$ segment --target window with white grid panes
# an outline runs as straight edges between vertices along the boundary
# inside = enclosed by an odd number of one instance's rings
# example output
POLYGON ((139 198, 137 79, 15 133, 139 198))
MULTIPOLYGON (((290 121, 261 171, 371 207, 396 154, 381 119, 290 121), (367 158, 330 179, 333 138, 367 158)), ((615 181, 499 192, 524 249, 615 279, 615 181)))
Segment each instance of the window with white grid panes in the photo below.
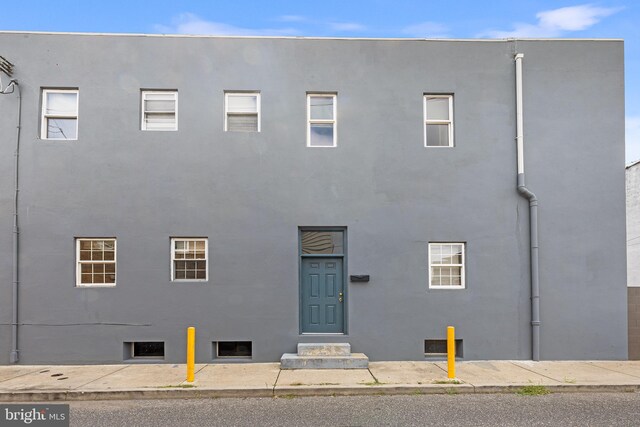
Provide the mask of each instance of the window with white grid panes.
POLYGON ((465 243, 429 243, 429 288, 434 289, 465 289, 465 271, 464 267, 465 247, 465 243))
POLYGON ((337 94, 307 94, 307 147, 337 147, 337 94))
POLYGON ((175 131, 178 127, 178 94, 176 90, 166 91, 142 91, 142 116, 141 129, 149 131, 175 131))
POLYGON ((236 132, 260 132, 260 94, 256 92, 229 92, 225 94, 225 131, 236 132))
POLYGON ((110 238, 77 238, 76 243, 76 286, 80 287, 95 286, 116 286, 116 239, 110 238))
POLYGON ((76 89, 42 89, 42 96, 41 138, 51 140, 77 140, 78 130, 78 109, 79 91, 76 89))
POLYGON ((454 147, 453 136, 453 95, 434 95, 424 94, 424 143, 425 147, 454 147))
POLYGON ((171 269, 171 279, 174 281, 206 281, 208 277, 207 271, 208 269, 208 243, 206 238, 172 238, 171 243, 172 248, 171 253, 172 258, 171 269))

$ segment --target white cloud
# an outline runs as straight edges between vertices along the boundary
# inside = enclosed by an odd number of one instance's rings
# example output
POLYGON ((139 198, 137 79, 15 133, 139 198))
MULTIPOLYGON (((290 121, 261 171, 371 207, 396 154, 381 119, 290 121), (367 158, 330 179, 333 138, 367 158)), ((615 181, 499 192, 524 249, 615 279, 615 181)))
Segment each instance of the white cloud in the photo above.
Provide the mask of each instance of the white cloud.
POLYGON ((304 16, 296 15, 283 15, 278 18, 279 21, 286 22, 302 22, 307 20, 304 16))
POLYGON ((596 24, 606 17, 616 13, 622 8, 609 8, 597 7, 590 4, 573 6, 544 11, 537 13, 535 17, 539 20, 536 24, 522 23, 515 23, 513 29, 508 31, 498 30, 489 30, 477 36, 481 37, 505 38, 514 37, 557 37, 562 35, 567 32, 578 31, 584 30, 596 24))
POLYGON ((205 20, 194 14, 190 13, 183 13, 172 20, 172 26, 158 25, 155 26, 156 31, 163 33, 178 34, 207 35, 227 35, 250 36, 258 36, 269 35, 273 36, 292 35, 297 35, 298 31, 294 28, 260 29, 247 28, 239 27, 223 23, 205 20))
POLYGON ((583 30, 597 23, 603 18, 611 15, 620 9, 614 8, 605 8, 595 7, 587 4, 587 5, 560 8, 553 10, 540 12, 536 16, 539 20, 539 26, 543 28, 552 28, 567 31, 578 31, 583 30))
POLYGON ((640 116, 627 116, 625 120, 625 129, 626 151, 626 162, 629 163, 640 159, 640 116))
POLYGON ((448 38, 448 27, 443 24, 435 22, 424 22, 408 26, 402 29, 403 33, 414 37, 435 38, 448 38))
MULTIPOLYGON (((162 33, 177 34, 206 35, 227 35, 250 36, 284 36, 301 35, 302 31, 292 27, 280 28, 250 28, 240 27, 220 22, 210 21, 203 19, 197 15, 192 13, 183 13, 172 19, 171 25, 155 25, 155 30, 162 33)), ((297 15, 284 15, 277 18, 276 21, 291 23, 304 23, 321 28, 327 29, 332 32, 354 32, 363 31, 367 29, 364 25, 356 22, 330 22, 310 21, 305 17, 297 15)))
POLYGON ((365 26, 361 24, 353 22, 349 22, 339 23, 329 23, 329 27, 331 30, 343 32, 352 31, 356 32, 361 31, 367 30, 365 26))

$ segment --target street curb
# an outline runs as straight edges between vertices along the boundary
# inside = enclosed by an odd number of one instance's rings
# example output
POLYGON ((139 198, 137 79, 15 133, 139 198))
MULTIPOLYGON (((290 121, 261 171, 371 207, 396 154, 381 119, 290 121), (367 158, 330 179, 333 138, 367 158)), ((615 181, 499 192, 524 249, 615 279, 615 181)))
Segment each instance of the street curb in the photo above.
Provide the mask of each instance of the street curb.
MULTIPOLYGON (((603 393, 614 392, 633 392, 640 391, 640 384, 552 384, 540 385, 550 393, 586 393, 599 392, 603 393)), ((530 384, 508 385, 482 385, 474 386, 474 392, 479 394, 482 393, 489 394, 516 393, 525 387, 535 386, 537 384, 530 384)))
POLYGON ((354 386, 332 387, 276 386, 274 393, 274 397, 295 397, 318 396, 344 396, 367 395, 392 395, 447 394, 469 394, 474 393, 474 387, 468 384, 452 385, 399 385, 354 386))
POLYGON ((59 391, 4 392, 0 392, 0 402, 52 401, 81 401, 104 400, 127 400, 150 399, 187 399, 210 398, 233 398, 256 397, 273 397, 273 390, 265 388, 257 389, 176 389, 147 389, 96 391, 79 391, 75 390, 59 391))
MULTIPOLYGON (((453 394, 507 394, 516 393, 521 389, 532 384, 510 385, 481 385, 463 384, 440 385, 391 385, 330 387, 296 386, 282 386, 273 388, 235 389, 183 389, 179 388, 94 391, 80 391, 76 390, 60 391, 32 391, 0 392, 0 402, 76 401, 156 399, 194 399, 217 398, 288 398, 318 396, 404 395, 453 394)), ((601 392, 640 392, 640 384, 628 384, 610 385, 600 384, 569 384, 565 385, 543 385, 545 389, 552 393, 601 392)))

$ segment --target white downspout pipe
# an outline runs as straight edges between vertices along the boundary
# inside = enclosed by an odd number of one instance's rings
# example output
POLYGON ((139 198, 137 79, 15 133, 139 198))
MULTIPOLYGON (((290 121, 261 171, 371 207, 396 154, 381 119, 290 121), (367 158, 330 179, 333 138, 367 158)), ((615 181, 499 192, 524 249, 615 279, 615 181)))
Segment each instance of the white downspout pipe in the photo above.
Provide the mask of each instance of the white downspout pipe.
POLYGON ((540 361, 540 307, 538 247, 538 221, 537 216, 538 201, 534 193, 525 186, 524 157, 523 106, 523 91, 522 60, 524 56, 521 52, 515 55, 516 75, 516 129, 517 133, 516 137, 517 147, 517 187, 518 191, 521 195, 529 200, 530 212, 530 245, 531 309, 532 347, 532 360, 536 361, 540 361))

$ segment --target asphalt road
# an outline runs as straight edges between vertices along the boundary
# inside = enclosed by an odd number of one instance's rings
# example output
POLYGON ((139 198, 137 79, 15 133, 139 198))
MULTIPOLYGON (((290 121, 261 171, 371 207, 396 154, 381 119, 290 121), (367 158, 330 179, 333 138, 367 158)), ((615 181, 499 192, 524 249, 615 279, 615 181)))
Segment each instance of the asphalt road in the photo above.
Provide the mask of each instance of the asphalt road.
POLYGON ((474 395, 468 394, 448 395, 374 396, 347 397, 260 398, 230 399, 100 401, 90 402, 71 402, 71 426, 136 426, 315 426, 568 426, 640 426, 640 393, 567 393, 538 396, 523 396, 512 394, 474 395))

